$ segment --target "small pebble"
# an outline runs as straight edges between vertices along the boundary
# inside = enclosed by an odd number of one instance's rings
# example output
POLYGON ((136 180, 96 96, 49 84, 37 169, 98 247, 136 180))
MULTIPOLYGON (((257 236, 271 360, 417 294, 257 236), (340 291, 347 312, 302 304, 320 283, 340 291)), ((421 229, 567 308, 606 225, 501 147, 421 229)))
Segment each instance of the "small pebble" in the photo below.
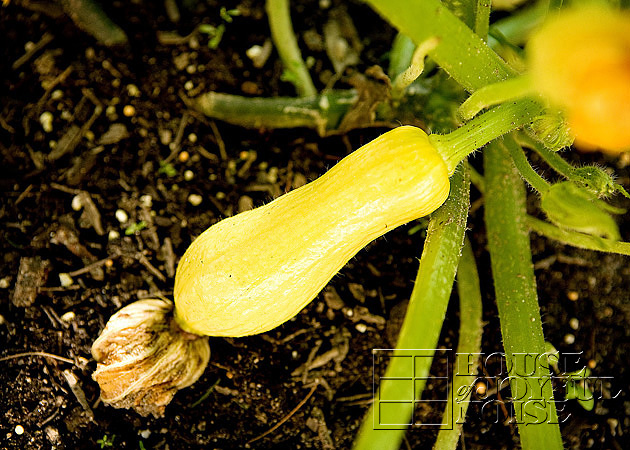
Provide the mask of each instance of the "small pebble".
POLYGON ((120 236, 119 232, 115 230, 110 230, 108 234, 108 238, 110 241, 118 239, 120 236))
POLYGON ((187 151, 183 151, 179 153, 178 158, 180 162, 184 163, 188 161, 190 157, 189 153, 187 151))
POLYGON ((569 345, 574 343, 575 341, 575 337, 574 335, 569 333, 570 334, 566 334, 564 338, 564 342, 569 345))
POLYGON ((121 209, 117 209, 115 213, 115 216, 118 221, 122 224, 122 223, 126 223, 128 220, 128 215, 125 211, 121 209))
POLYGON ((480 381, 475 384, 476 394, 480 396, 484 396, 485 395, 487 391, 487 387, 485 383, 480 381))
POLYGON ((134 106, 130 105, 125 105, 123 108, 123 115, 127 117, 132 117, 135 115, 136 111, 134 106))
POLYGON ((1 279, 0 280, 0 288, 5 289, 9 287, 10 285, 10 276, 9 278, 8 276, 1 279))
POLYGON ((569 326, 574 330, 578 330, 579 326, 579 320, 576 318, 571 318, 569 322, 569 326))
POLYGON ((192 143, 196 143, 197 141, 197 135, 194 133, 190 133, 188 136, 188 140, 192 143))
POLYGON ((151 431, 149 430, 143 430, 140 432, 140 436, 144 439, 148 439, 150 437, 151 433, 151 431))
POLYGON ((184 173, 184 178, 186 181, 190 181, 194 179, 194 172, 191 170, 186 170, 184 173))
POLYGON ((113 267, 114 263, 112 259, 108 259, 105 261, 105 265, 108 269, 109 268, 113 267))
POLYGON ((184 84, 184 88, 189 91, 190 90, 192 90, 194 86, 194 84, 193 82, 189 80, 184 84))
POLYGON ((567 294, 567 298, 571 301, 577 301, 579 298, 579 293, 576 291, 568 291, 567 294))
POLYGON ((72 200, 71 205, 71 206, 74 211, 78 211, 82 209, 84 207, 83 206, 80 195, 75 195, 72 200))
POLYGON ((14 430, 17 435, 22 435, 24 432, 25 431, 22 425, 16 425, 14 430))
POLYGON ((133 84, 129 84, 127 87, 127 92, 129 96, 134 97, 138 97, 140 96, 140 92, 139 88, 135 85, 133 84))
POLYGON ((53 120, 54 118, 52 113, 48 111, 46 111, 41 114, 39 119, 40 123, 41 124, 44 131, 48 133, 52 132, 53 128, 53 120))
POLYGON ((140 200, 141 205, 148 208, 151 208, 152 204, 152 196, 148 194, 144 194, 146 195, 142 195, 139 200, 140 200))
POLYGON ((363 323, 358 323, 357 325, 356 323, 355 329, 361 333, 365 333, 367 330, 367 325, 363 323))
POLYGON ((105 110, 107 116, 110 117, 115 116, 116 114, 116 107, 113 105, 109 105, 108 107, 107 105, 106 112, 105 110))
POLYGON ((76 319, 76 314, 72 311, 68 311, 61 316, 61 320, 66 323, 69 323, 76 319))
POLYGON ((3 325, 6 321, 4 317, 5 316, 0 315, 0 325, 3 325))
POLYGON ((588 362, 588 366, 590 369, 594 369, 597 365, 597 364, 596 360, 592 359, 591 358, 588 362))
POLYGON ((200 195, 196 194, 190 194, 188 198, 188 201, 191 205, 196 206, 200 205, 202 203, 203 199, 204 198, 200 195))
POLYGON ((60 283, 62 287, 68 287, 72 285, 73 284, 73 280, 71 276, 67 273, 60 273, 59 276, 60 283))
POLYGON ((63 91, 62 91, 58 89, 56 90, 54 90, 51 94, 51 99, 54 100, 58 100, 62 98, 63 98, 63 91))

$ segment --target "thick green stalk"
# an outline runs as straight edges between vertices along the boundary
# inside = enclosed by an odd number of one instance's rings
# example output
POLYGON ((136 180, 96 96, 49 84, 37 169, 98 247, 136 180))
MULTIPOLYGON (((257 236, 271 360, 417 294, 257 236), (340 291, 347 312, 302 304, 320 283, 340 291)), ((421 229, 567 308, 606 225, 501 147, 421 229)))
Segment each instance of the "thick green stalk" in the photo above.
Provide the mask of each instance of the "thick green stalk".
POLYGON ((476 0, 475 17, 475 22, 474 31, 482 40, 487 41, 489 28, 489 21, 492 4, 491 0, 476 0))
POLYGON ((513 76, 515 72, 493 51, 486 44, 483 39, 478 36, 462 22, 438 0, 423 0, 419 1, 397 0, 368 0, 369 4, 402 33, 409 36, 417 45, 434 36, 440 40, 440 45, 428 55, 467 90, 472 92, 481 87, 513 76))
POLYGON ((428 137, 441 154, 450 170, 451 171, 469 154, 485 145, 489 142, 511 131, 529 123, 542 111, 542 105, 532 100, 524 99, 519 101, 506 103, 496 107, 473 119, 450 133, 443 135, 432 135, 428 137))
POLYGON ((289 4, 289 0, 267 0, 266 6, 271 32, 272 38, 285 68, 289 75, 289 79, 295 86, 299 96, 306 97, 315 96, 317 92, 301 55, 294 32, 291 21, 289 4))
MULTIPOLYGON (((451 193, 446 203, 432 215, 429 225, 418 272, 394 355, 406 356, 405 349, 434 349, 437 344, 446 312, 464 238, 469 202, 469 180, 463 168, 456 171, 451 180, 451 193)), ((411 424, 415 404, 413 399, 419 399, 425 383, 421 378, 428 376, 432 358, 424 357, 415 363, 414 383, 412 390, 390 379, 410 378, 410 366, 407 358, 394 358, 390 362, 380 384, 380 391, 364 420, 354 445, 354 450, 393 450, 398 449, 408 426, 399 424, 411 424), (401 399, 406 401, 394 405, 387 414, 387 423, 400 425, 386 425, 381 418, 381 399, 401 399)), ((425 350, 422 356, 428 356, 425 350)))
POLYGON ((456 450, 469 404, 469 399, 476 376, 477 369, 476 360, 470 356, 480 354, 483 329, 482 318, 482 302, 479 278, 475 259, 470 243, 466 238, 457 272, 457 287, 460 304, 460 323, 456 361, 452 376, 451 392, 445 412, 446 416, 441 423, 448 423, 449 419, 454 421, 452 428, 441 428, 433 450, 456 450))
POLYGON ((562 441, 556 413, 549 371, 537 357, 546 352, 536 288, 526 216, 526 192, 518 171, 505 148, 498 143, 491 143, 484 152, 484 162, 486 189, 485 196, 485 218, 496 298, 509 374, 516 419, 517 420, 523 450, 540 449, 543 442, 546 449, 562 449, 562 441))

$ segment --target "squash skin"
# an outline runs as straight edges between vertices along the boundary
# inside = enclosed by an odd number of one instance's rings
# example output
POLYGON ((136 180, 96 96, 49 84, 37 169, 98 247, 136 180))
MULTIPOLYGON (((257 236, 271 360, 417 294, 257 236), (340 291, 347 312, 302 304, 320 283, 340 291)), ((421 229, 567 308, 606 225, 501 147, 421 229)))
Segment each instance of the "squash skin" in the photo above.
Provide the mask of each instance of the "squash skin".
POLYGON ((421 128, 401 126, 384 134, 350 154, 317 180, 281 196, 268 204, 223 220, 212 226, 195 239, 183 256, 177 269, 174 288, 175 316, 180 327, 189 332, 203 335, 239 337, 268 331, 289 320, 314 299, 336 273, 361 249, 373 240, 398 226, 431 213, 446 200, 450 188, 448 168, 421 128))

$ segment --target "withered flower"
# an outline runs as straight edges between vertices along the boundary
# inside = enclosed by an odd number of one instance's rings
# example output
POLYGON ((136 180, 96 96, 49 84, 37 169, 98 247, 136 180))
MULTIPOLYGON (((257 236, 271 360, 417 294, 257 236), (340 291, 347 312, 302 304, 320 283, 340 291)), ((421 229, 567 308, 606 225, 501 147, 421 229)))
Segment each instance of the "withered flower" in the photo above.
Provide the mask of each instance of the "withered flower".
POLYGON ((192 385, 202 374, 209 360, 210 354, 208 338, 183 331, 173 319, 173 302, 163 299, 145 299, 133 303, 121 309, 111 317, 102 333, 92 346, 92 355, 98 364, 92 378, 100 384, 102 402, 117 408, 132 408, 144 417, 152 413, 157 418, 162 415, 166 406, 178 390, 192 385))

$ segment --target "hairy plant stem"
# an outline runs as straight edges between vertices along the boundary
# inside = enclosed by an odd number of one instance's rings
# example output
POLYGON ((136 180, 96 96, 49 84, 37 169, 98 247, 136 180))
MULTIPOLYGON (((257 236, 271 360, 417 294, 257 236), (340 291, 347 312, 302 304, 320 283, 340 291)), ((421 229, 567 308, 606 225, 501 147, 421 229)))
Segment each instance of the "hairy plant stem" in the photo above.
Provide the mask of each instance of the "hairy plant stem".
MULTIPOLYGON (((394 355, 407 356, 404 349, 435 349, 441 331, 464 238, 469 202, 469 179, 463 167, 456 171, 451 180, 451 193, 446 203, 431 216, 418 272, 394 355)), ((384 450, 399 448, 405 432, 408 424, 412 423, 412 416, 415 404, 413 399, 419 399, 424 386, 423 378, 428 376, 433 357, 430 351, 425 351, 415 364, 415 372, 410 375, 408 358, 392 358, 381 381, 379 399, 403 399, 409 401, 402 403, 397 403, 387 416, 387 423, 393 423, 398 425, 387 425, 381 418, 381 410, 378 403, 372 406, 363 422, 354 446, 355 450, 375 449, 384 450), (411 393, 400 384, 388 382, 387 378, 409 377, 415 374, 414 397, 410 398, 411 393)))
POLYGON ((518 424, 522 448, 526 450, 539 448, 542 442, 547 449, 562 449, 562 440, 558 423, 549 371, 539 359, 546 350, 537 295, 526 216, 526 192, 517 170, 504 146, 496 142, 489 144, 484 152, 484 163, 486 190, 485 195, 485 218, 495 291, 507 364, 511 367, 510 382, 516 419, 518 424), (533 404, 536 408, 533 417, 529 415, 533 404))
POLYGON ((482 314, 482 301, 479 278, 476 264, 470 241, 466 238, 457 271, 457 288, 460 305, 460 322, 457 353, 454 367, 452 373, 451 394, 448 399, 447 407, 444 413, 442 423, 452 424, 450 428, 443 428, 439 431, 434 450, 456 450, 469 404, 469 398, 472 392, 477 371, 478 356, 481 350, 481 340, 483 331, 482 314), (461 396, 461 392, 467 393, 461 396))
POLYGON ((531 185, 537 192, 542 194, 548 191, 550 184, 545 180, 532 168, 521 147, 510 134, 509 136, 505 136, 501 144, 509 153, 513 162, 521 175, 529 185, 531 185))
POLYGON ((541 235, 546 237, 574 247, 609 253, 615 253, 630 256, 630 242, 625 242, 586 234, 574 231, 563 229, 544 221, 528 216, 527 219, 527 225, 533 231, 541 235))
POLYGON ((519 101, 502 104, 486 112, 446 135, 430 135, 430 140, 436 147, 444 159, 450 171, 454 170, 457 164, 473 152, 495 139, 532 121, 542 110, 542 105, 532 100, 524 99, 519 101))

